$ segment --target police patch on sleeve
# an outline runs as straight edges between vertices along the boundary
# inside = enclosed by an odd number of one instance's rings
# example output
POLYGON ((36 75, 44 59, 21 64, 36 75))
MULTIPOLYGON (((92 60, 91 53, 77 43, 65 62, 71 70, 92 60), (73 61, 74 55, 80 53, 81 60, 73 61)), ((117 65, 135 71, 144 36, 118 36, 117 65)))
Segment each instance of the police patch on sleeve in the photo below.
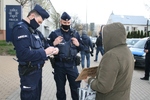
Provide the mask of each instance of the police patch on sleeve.
POLYGON ((17 39, 21 39, 29 37, 26 35, 21 35, 17 37, 19 38, 17 39))
POLYGON ((50 40, 50 38, 47 38, 47 40, 50 40))

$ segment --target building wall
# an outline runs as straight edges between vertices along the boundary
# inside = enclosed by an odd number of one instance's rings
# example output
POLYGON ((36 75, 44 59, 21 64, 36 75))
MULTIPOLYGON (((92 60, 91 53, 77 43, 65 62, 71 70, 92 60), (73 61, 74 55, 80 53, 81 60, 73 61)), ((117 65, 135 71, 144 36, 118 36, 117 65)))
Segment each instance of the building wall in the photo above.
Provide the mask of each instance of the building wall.
MULTIPOLYGON (((145 25, 140 25, 128 24, 124 24, 124 26, 126 30, 126 32, 129 32, 134 31, 134 27, 136 32, 137 31, 140 30, 141 31, 142 29, 144 33, 146 27, 147 27, 146 23, 145 25), (128 26, 129 29, 127 29, 128 26)), ((111 17, 111 14, 107 22, 107 24, 113 23, 113 21, 111 17)), ((149 24, 148 30, 150 31, 150 26, 149 24)))
MULTIPOLYGON (((139 29, 139 31, 143 30, 144 33, 145 31, 145 27, 147 27, 147 25, 124 25, 125 28, 127 32, 129 32, 134 31, 133 28, 134 27, 135 27, 135 31, 138 31, 139 29), (129 27, 129 30, 127 30, 127 27, 129 27)), ((150 30, 150 26, 149 25, 148 30, 150 30)))

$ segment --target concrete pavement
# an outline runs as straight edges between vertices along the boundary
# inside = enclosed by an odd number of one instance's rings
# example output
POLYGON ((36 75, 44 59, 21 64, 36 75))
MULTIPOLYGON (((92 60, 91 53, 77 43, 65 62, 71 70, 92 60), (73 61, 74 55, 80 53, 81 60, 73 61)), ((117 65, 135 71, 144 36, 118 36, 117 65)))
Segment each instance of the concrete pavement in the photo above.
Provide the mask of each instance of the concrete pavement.
MULTIPOLYGON (((19 98, 20 92, 20 88, 19 86, 20 84, 18 75, 17 62, 12 59, 16 57, 14 56, 0 56, 0 100, 20 100, 20 96, 19 98)), ((140 69, 135 69, 133 75, 131 91, 131 100, 150 100, 150 82, 148 81, 144 81, 140 80, 140 77, 143 77, 144 73, 144 71, 140 69)), ((52 72, 53 70, 49 61, 46 61, 46 62, 43 69, 43 84, 42 95, 41 100, 56 100, 56 95, 55 97, 56 89, 55 83, 52 72)), ((71 100, 70 92, 69 87, 68 81, 66 84, 66 88, 67 100, 71 100)), ((95 66, 99 65, 99 62, 94 62, 94 57, 91 57, 91 66, 95 66)), ((81 84, 81 87, 84 87, 85 85, 85 83, 83 81, 81 84)), ((79 70, 79 73, 81 70, 81 66, 78 66, 79 70)))

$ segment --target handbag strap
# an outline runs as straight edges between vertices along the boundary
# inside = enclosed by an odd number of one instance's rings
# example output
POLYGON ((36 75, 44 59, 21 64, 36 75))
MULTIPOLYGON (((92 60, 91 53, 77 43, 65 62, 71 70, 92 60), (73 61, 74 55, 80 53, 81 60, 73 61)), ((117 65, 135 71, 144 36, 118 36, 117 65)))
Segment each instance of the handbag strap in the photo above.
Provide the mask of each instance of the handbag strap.
POLYGON ((90 82, 90 84, 88 86, 88 91, 87 92, 93 91, 91 88, 91 84, 94 80, 93 78, 90 82))

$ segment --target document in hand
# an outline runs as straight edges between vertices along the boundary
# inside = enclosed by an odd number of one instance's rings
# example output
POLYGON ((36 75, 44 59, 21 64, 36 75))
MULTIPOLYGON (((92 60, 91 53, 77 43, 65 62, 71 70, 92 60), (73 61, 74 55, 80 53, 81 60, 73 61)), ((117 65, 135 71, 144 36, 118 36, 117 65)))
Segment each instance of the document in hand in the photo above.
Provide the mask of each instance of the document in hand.
POLYGON ((75 81, 79 81, 85 79, 89 76, 91 77, 95 77, 96 76, 97 68, 99 67, 91 67, 89 68, 84 68, 75 81))

